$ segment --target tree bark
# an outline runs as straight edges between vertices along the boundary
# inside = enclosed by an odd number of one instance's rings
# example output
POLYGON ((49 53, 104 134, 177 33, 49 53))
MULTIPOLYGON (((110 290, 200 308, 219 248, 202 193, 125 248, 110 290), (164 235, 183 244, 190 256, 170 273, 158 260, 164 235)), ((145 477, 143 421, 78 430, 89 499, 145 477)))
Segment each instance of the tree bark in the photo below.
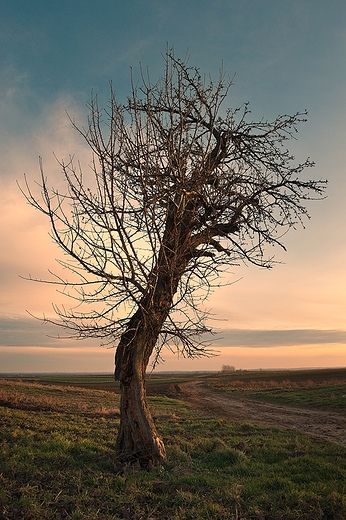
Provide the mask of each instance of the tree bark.
POLYGON ((144 377, 139 374, 135 374, 126 382, 120 381, 121 395, 120 412, 121 410, 120 423, 116 446, 118 460, 120 464, 128 463, 132 464, 138 461, 141 467, 149 467, 152 465, 159 465, 164 463, 166 459, 166 453, 163 441, 158 434, 147 403, 144 377))
POLYGON ((145 383, 145 374, 149 360, 159 336, 162 325, 168 314, 169 307, 158 310, 146 304, 135 313, 130 321, 127 329, 123 335, 117 348, 115 360, 115 378, 120 381, 121 398, 120 407, 120 423, 116 446, 118 460, 120 464, 139 462, 142 467, 164 464, 166 456, 164 444, 157 431, 147 403, 145 383))

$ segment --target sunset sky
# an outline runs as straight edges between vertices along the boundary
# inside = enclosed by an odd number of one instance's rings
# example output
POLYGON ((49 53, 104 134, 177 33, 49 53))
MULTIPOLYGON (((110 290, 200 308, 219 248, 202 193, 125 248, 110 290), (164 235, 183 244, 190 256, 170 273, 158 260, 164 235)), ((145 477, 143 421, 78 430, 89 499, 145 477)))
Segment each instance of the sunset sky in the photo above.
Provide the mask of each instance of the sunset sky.
POLYGON ((38 156, 43 157, 45 172, 54 185, 59 182, 60 171, 54 156, 66 159, 73 154, 87 165, 91 155, 68 121, 66 111, 82 125, 85 121, 91 91, 98 94, 101 104, 106 103, 110 80, 120 102, 125 101, 130 88, 130 69, 138 70, 139 63, 148 67, 153 80, 160 76, 167 42, 183 58, 188 50, 191 64, 216 77, 221 65, 235 81, 227 102, 233 109, 249 101, 253 119, 271 118, 308 109, 308 122, 301 126, 296 141, 289 145, 300 163, 310 156, 317 165, 307 173, 315 179, 328 179, 327 199, 307 205, 311 218, 303 229, 291 230, 284 241, 288 251, 269 249, 281 263, 269 271, 253 266, 235 267, 225 280, 236 282, 214 292, 209 302, 220 338, 214 344, 220 355, 209 359, 191 360, 179 359, 166 352, 160 370, 219 370, 224 363, 239 368, 322 367, 346 366, 346 7, 345 0, 120 0, 2 0, 0 23, 0 241, 0 372, 112 372, 114 350, 101 347, 96 341, 75 342, 49 337, 50 330, 28 315, 52 315, 52 303, 62 301, 54 287, 26 281, 19 277, 47 278, 60 252, 48 236, 49 226, 45 218, 26 203, 16 184, 22 183, 24 172, 32 183, 39 179, 38 156))

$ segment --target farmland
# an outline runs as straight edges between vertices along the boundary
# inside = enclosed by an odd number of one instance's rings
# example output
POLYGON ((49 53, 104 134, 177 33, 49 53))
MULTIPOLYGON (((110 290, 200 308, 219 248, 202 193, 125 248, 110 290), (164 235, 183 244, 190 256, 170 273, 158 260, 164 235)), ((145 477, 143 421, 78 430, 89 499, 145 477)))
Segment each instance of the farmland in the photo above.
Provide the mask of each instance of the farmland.
POLYGON ((229 374, 153 374, 147 381, 149 401, 158 428, 165 441, 168 457, 167 466, 144 471, 129 466, 121 473, 116 469, 114 447, 119 416, 119 388, 110 376, 55 375, 0 380, 1 453, 0 472, 0 519, 7 519, 169 519, 230 519, 245 520, 346 519, 346 449, 345 444, 346 370, 287 372, 237 372, 229 374))

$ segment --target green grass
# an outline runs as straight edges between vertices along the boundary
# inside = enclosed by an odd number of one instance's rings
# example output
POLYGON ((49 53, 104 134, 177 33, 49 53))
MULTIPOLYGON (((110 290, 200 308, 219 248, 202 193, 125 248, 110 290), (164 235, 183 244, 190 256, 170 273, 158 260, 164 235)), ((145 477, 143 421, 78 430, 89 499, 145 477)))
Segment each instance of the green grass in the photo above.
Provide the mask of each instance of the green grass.
POLYGON ((310 408, 316 408, 346 412, 346 369, 331 369, 330 370, 285 372, 264 372, 226 375, 220 374, 216 376, 212 376, 206 380, 206 385, 216 390, 227 392, 236 393, 245 397, 281 404, 310 408))
POLYGON ((110 374, 108 375, 99 374, 91 375, 84 375, 86 374, 76 375, 70 374, 58 375, 52 374, 54 375, 50 375, 27 377, 22 377, 21 380, 25 382, 37 382, 41 384, 65 385, 69 385, 73 386, 78 385, 84 386, 95 385, 99 385, 113 387, 115 388, 119 386, 119 383, 114 380, 114 376, 110 374))
POLYGON ((256 399, 268 401, 275 403, 282 404, 292 405, 301 407, 326 409, 340 411, 346 411, 346 384, 341 385, 324 386, 313 388, 289 389, 276 389, 263 391, 249 392, 243 392, 247 396, 256 399))
MULTIPOLYGON (((113 391, 117 391, 119 388, 119 382, 114 380, 114 376, 112 374, 108 375, 100 374, 89 375, 83 374, 77 375, 71 374, 57 375, 53 374, 53 375, 30 376, 22 377, 21 381, 26 382, 53 385, 87 387, 107 389, 113 391)), ((146 381, 146 385, 149 390, 151 386, 159 384, 162 385, 174 384, 196 380, 196 375, 192 374, 171 374, 148 374, 146 381)))
POLYGON ((203 418, 180 401, 164 397, 149 398, 150 404, 158 428, 165 441, 168 457, 167 466, 144 471, 129 466, 121 475, 116 473, 114 449, 119 417, 113 412, 118 406, 118 396, 107 392, 77 388, 6 382, 0 385, 0 390, 6 390, 8 402, 3 394, 0 410, 0 518, 5 520, 38 519, 74 519, 189 520, 193 519, 282 520, 341 520, 346 518, 346 450, 339 446, 314 439, 298 433, 234 423, 220 419, 203 418), (43 410, 39 410, 40 395, 43 400, 43 410), (12 391, 16 407, 11 401, 12 391))

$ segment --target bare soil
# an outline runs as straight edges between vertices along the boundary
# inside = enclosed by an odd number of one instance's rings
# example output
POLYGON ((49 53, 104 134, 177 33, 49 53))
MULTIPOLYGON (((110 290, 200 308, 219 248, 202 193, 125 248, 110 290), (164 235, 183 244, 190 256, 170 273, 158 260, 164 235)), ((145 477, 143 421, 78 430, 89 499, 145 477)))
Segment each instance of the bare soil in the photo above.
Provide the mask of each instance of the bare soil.
POLYGON ((273 404, 227 394, 203 387, 203 381, 193 381, 170 386, 170 396, 179 398, 205 414, 206 416, 221 417, 233 421, 239 421, 251 424, 267 426, 283 429, 300 431, 322 439, 330 441, 346 447, 346 418, 344 413, 307 409, 297 407, 273 404))

